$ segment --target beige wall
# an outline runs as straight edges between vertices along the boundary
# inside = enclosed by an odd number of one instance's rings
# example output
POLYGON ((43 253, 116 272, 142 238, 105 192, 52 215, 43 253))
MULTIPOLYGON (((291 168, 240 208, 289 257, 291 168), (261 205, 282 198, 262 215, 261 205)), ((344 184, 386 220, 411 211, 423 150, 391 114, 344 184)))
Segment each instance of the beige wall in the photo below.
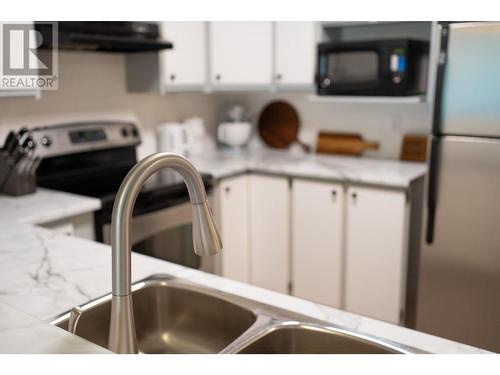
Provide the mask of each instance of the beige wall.
POLYGON ((151 94, 132 94, 127 92, 125 76, 125 54, 59 51, 59 89, 55 91, 43 91, 40 99, 28 98, 0 98, 0 130, 3 135, 9 127, 18 127, 24 124, 41 124, 52 120, 62 121, 69 119, 79 118, 83 119, 90 118, 127 117, 134 114, 145 129, 153 129, 159 123, 170 121, 178 121, 189 116, 196 115, 204 118, 209 128, 213 128, 215 123, 215 96, 203 94, 170 94, 166 96, 151 94))
POLYGON ((381 150, 367 153, 368 156, 398 159, 402 135, 406 133, 428 133, 430 126, 430 113, 429 106, 425 104, 364 104, 330 103, 310 101, 308 93, 271 93, 223 94, 181 93, 164 95, 128 93, 126 88, 125 69, 125 55, 119 54, 60 51, 59 59, 59 90, 42 92, 41 99, 25 98, 0 98, 0 137, 2 138, 8 128, 59 120, 118 117, 135 115, 149 135, 144 137, 146 145, 154 143, 154 136, 152 132, 157 124, 169 121, 178 121, 189 116, 196 115, 203 118, 210 133, 214 135, 214 130, 221 113, 227 104, 240 103, 246 105, 255 123, 263 106, 271 100, 282 99, 290 101, 297 109, 301 118, 303 128, 359 132, 368 140, 380 141, 381 150))
POLYGON ((260 113, 266 104, 274 100, 285 100, 291 103, 298 111, 301 121, 301 126, 306 129, 361 133, 366 140, 372 140, 380 142, 380 149, 376 151, 367 151, 366 155, 371 157, 395 159, 399 158, 402 136, 409 133, 428 134, 430 130, 431 116, 430 106, 424 103, 418 104, 376 104, 358 103, 354 104, 346 103, 323 102, 311 100, 311 93, 270 93, 264 94, 219 95, 217 103, 220 109, 231 103, 241 103, 247 107, 255 123, 260 113))

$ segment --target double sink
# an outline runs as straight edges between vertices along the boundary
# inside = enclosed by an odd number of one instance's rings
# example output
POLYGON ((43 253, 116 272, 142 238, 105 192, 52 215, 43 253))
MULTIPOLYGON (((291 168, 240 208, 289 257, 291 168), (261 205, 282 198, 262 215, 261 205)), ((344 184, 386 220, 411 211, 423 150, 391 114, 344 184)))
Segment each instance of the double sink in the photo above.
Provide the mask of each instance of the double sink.
MULTIPOLYGON (((361 334, 268 305, 165 275, 156 275, 134 284, 132 289, 135 323, 140 353, 235 353, 272 354, 350 354, 417 353, 421 351, 376 337, 361 334)), ((62 315, 51 323, 103 347, 107 347, 109 330, 111 307, 111 294, 90 302, 62 315)))

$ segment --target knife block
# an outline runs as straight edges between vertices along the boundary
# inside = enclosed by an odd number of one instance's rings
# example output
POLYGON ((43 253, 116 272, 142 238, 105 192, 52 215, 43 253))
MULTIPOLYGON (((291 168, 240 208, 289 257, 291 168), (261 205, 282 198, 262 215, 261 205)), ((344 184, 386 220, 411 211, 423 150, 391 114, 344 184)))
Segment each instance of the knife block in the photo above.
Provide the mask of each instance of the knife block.
POLYGON ((6 157, 5 153, 0 153, 0 193, 15 196, 20 196, 30 194, 36 192, 36 173, 24 173, 6 157))

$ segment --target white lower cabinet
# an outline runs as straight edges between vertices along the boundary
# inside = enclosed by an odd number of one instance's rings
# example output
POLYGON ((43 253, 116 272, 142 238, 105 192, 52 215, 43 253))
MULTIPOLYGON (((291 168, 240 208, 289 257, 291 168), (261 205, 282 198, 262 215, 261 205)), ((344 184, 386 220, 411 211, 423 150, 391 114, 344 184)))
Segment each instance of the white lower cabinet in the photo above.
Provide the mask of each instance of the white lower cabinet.
POLYGON ((288 294, 290 285, 293 295, 316 302, 396 324, 404 323, 402 319, 405 302, 410 204, 405 191, 347 185, 343 184, 294 178, 290 187, 289 178, 266 175, 251 174, 224 179, 220 182, 217 189, 219 197, 218 213, 224 248, 222 255, 222 276, 288 294))
POLYGON ((340 308, 342 301, 343 258, 342 253, 343 219, 343 188, 340 184, 294 179, 292 186, 292 284, 293 295, 320 303, 340 308))
POLYGON ((349 187, 347 191, 346 208, 346 258, 345 281, 345 309, 349 311, 397 324, 400 323, 405 301, 407 238, 408 206, 405 192, 361 187, 349 187))
POLYGON ((245 175, 223 179, 217 186, 218 206, 216 214, 218 218, 223 245, 221 260, 221 272, 222 276, 284 293, 288 293, 289 276, 289 186, 287 178, 272 177, 256 175, 245 175))
POLYGON ((223 244, 223 250, 221 256, 221 271, 223 276, 235 280, 248 283, 250 282, 249 230, 248 193, 248 177, 244 175, 222 180, 218 186, 219 208, 217 215, 219 219, 221 236, 223 244))
POLYGON ((289 224, 290 212, 290 192, 288 178, 258 175, 249 175, 249 218, 251 266, 251 282, 255 285, 283 293, 288 293, 289 282, 290 246, 289 242, 290 230, 289 224))

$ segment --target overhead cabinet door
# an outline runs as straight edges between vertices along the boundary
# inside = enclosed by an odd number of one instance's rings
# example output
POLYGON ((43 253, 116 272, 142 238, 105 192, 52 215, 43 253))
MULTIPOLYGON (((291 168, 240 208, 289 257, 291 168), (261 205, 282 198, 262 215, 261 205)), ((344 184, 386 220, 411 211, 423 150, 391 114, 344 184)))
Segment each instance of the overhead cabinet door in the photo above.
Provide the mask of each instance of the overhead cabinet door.
POLYGON ((309 88, 313 87, 314 77, 315 47, 315 22, 276 22, 275 29, 275 81, 278 86, 289 87, 296 87, 309 88))
POLYGON ((206 22, 166 22, 162 24, 162 31, 165 39, 171 41, 174 45, 173 49, 162 52, 163 56, 164 74, 164 84, 168 90, 174 90, 184 88, 201 88, 206 82, 206 65, 207 61, 206 48, 206 22))
POLYGON ((210 81, 214 89, 246 87, 250 86, 257 87, 263 87, 271 84, 272 72, 272 22, 211 22, 209 27, 210 63, 210 81))

